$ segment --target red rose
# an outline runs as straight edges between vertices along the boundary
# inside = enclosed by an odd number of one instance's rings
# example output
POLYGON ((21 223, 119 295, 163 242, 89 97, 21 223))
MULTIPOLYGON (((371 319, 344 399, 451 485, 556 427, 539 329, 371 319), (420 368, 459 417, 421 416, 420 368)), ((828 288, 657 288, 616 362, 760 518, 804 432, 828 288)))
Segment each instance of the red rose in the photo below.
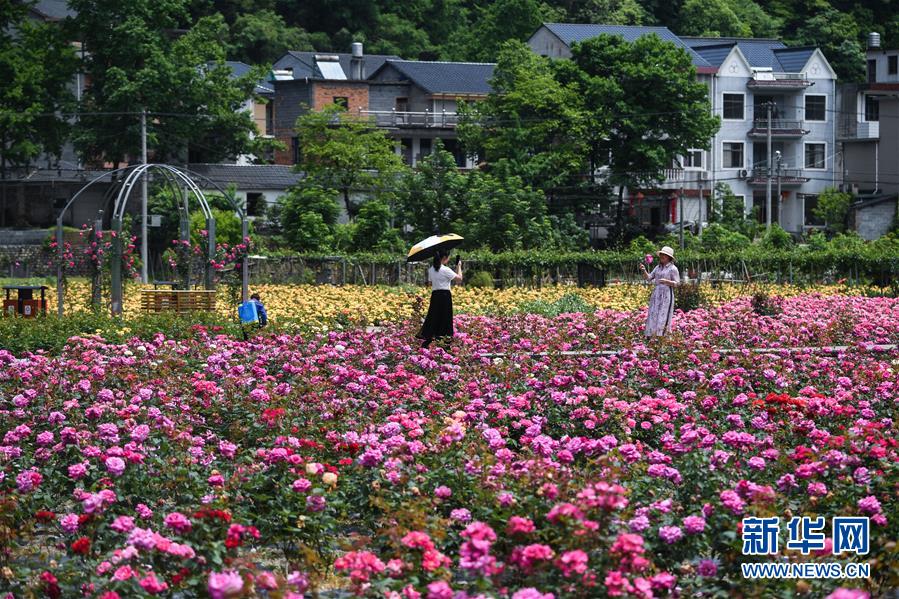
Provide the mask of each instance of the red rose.
POLYGON ((91 542, 89 538, 85 537, 81 537, 72 543, 71 548, 74 553, 82 555, 86 555, 89 553, 90 549, 91 542))

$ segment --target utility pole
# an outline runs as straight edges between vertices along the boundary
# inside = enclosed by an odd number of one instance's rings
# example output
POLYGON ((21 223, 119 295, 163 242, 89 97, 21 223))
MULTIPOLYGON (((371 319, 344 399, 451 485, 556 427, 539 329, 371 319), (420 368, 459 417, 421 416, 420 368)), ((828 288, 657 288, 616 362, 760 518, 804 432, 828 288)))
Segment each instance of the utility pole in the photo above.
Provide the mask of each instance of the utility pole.
POLYGON ((699 186, 699 214, 697 228, 697 232, 700 237, 703 232, 703 214, 705 205, 704 194, 704 185, 700 179, 699 186))
MULTIPOLYGON (((141 280, 142 284, 148 284, 148 241, 147 236, 148 226, 148 213, 147 215, 148 195, 147 172, 145 171, 141 178, 141 280)), ((147 137, 146 110, 142 108, 141 115, 141 164, 147 165, 147 137)))
POLYGON ((776 165, 777 188, 778 210, 778 224, 782 227, 782 207, 783 199, 781 191, 782 167, 782 154, 780 151, 776 151, 775 155, 776 165))
POLYGON ((767 105, 767 168, 766 191, 766 230, 770 230, 772 220, 771 216, 772 204, 772 117, 772 102, 768 100, 767 105))
POLYGON ((683 185, 680 189, 679 200, 679 239, 680 249, 683 250, 684 248, 684 190, 683 185))

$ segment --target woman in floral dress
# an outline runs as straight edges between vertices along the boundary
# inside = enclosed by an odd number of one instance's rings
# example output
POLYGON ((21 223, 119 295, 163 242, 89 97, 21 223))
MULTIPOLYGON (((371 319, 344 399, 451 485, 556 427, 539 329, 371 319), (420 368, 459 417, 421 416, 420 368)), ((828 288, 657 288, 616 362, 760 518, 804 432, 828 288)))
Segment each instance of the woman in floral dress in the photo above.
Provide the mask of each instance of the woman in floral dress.
POLYGON ((658 253, 660 264, 654 268, 651 272, 647 272, 646 268, 642 263, 640 267, 643 278, 654 285, 650 299, 645 331, 645 337, 658 337, 663 336, 670 332, 675 303, 674 288, 678 286, 680 281, 679 271, 674 263, 674 250, 670 247, 665 245, 658 253))

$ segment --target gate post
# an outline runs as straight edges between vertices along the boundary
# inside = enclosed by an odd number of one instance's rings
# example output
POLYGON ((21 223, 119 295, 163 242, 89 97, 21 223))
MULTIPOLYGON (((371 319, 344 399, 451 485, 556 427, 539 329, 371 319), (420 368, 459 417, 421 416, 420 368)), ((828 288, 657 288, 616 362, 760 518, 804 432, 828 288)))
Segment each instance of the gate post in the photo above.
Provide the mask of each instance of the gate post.
POLYGON ((115 218, 112 222, 112 232, 113 236, 112 243, 111 282, 111 312, 113 316, 121 315, 122 311, 123 294, 122 281, 122 246, 121 242, 122 226, 122 219, 115 218))
POLYGON ((204 284, 206 290, 211 290, 215 289, 214 276, 214 269, 213 264, 216 254, 216 222, 214 218, 206 218, 207 238, 207 253, 205 269, 205 279, 204 284))

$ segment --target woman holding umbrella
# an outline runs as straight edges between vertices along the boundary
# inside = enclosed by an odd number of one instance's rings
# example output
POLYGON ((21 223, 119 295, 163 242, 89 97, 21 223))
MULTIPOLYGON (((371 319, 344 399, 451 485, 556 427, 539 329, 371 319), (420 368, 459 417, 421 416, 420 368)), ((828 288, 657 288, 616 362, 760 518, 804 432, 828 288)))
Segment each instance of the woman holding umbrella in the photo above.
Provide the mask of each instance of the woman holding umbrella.
POLYGON ((432 263, 428 270, 428 277, 432 290, 428 312, 417 337, 423 340, 422 347, 427 348, 433 339, 441 337, 450 337, 454 336, 451 283, 463 281, 461 260, 457 258, 455 271, 447 266, 449 259, 449 250, 461 243, 463 239, 458 235, 432 236, 413 247, 408 256, 406 261, 418 261, 432 256, 432 263))

